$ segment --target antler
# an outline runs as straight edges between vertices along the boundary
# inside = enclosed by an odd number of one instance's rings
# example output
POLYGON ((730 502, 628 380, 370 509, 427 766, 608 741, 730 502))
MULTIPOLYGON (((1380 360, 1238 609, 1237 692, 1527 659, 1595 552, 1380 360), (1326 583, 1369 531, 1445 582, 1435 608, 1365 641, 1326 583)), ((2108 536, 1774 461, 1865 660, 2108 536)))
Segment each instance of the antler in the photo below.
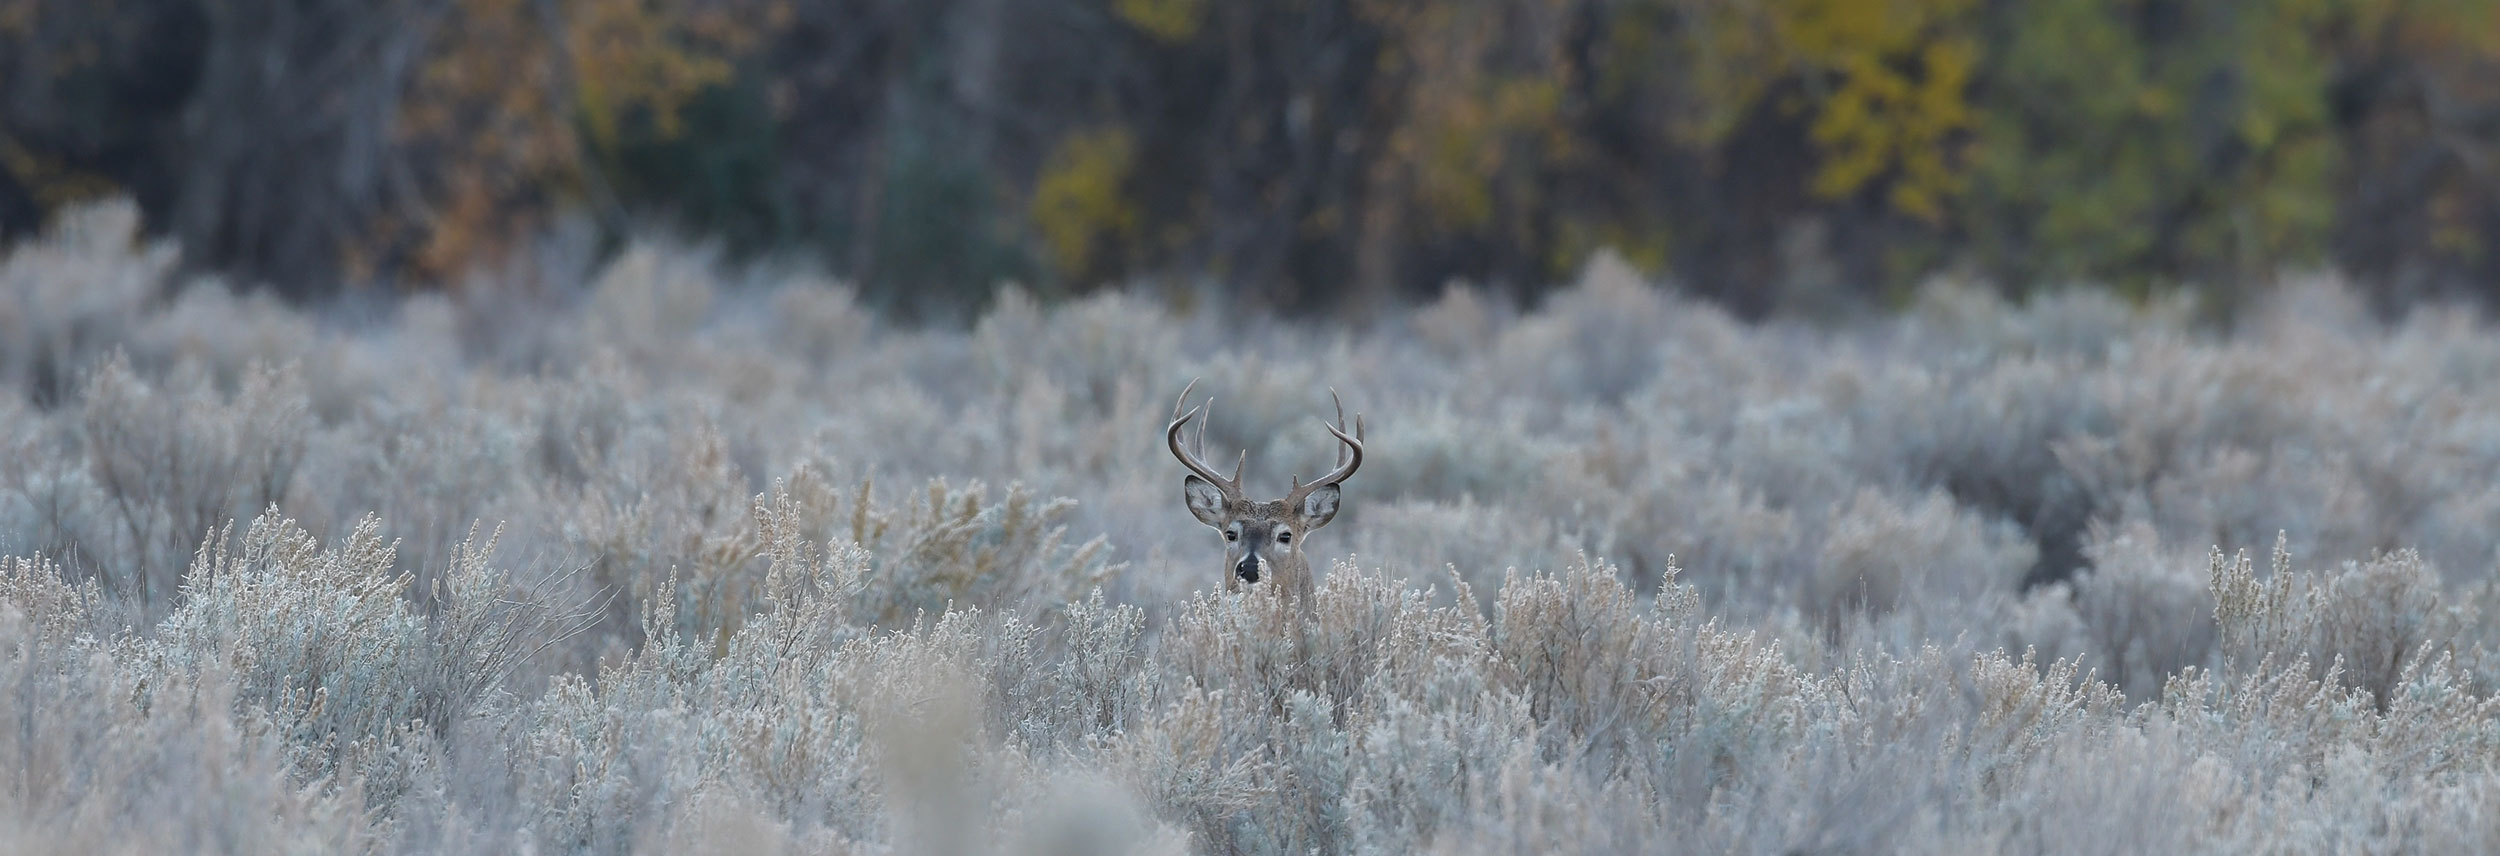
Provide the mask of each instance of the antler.
POLYGON ((1339 483, 1354 474, 1362 462, 1364 426, 1363 417, 1358 413, 1355 418, 1351 437, 1344 431, 1346 422, 1341 400, 1332 386, 1330 390, 1338 421, 1332 425, 1323 420, 1323 427, 1341 443, 1338 453, 1336 468, 1307 484, 1301 484, 1297 476, 1284 504, 1289 508, 1299 508, 1303 499, 1311 492, 1321 487, 1339 483))
MULTIPOLYGON (((1167 427, 1167 444, 1177 459, 1198 476, 1214 484, 1229 497, 1240 497, 1241 477, 1246 458, 1245 449, 1230 480, 1220 475, 1199 457, 1204 451, 1204 436, 1205 424, 1201 423, 1197 438, 1198 454, 1194 454, 1182 443, 1182 434, 1186 424, 1201 412, 1201 407, 1193 407, 1183 414, 1180 405, 1185 404, 1198 379, 1193 379, 1176 401, 1173 411, 1174 417, 1167 427)), ((1211 414, 1213 398, 1202 407, 1211 414)))

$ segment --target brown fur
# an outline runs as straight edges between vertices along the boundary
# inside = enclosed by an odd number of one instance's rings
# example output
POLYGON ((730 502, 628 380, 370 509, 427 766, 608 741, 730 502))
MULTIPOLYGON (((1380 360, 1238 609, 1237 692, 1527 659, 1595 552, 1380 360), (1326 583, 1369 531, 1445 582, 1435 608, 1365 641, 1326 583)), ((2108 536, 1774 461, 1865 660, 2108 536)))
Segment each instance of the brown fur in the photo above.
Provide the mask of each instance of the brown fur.
MULTIPOLYGON (((1304 549, 1309 535, 1327 525, 1337 513, 1341 496, 1339 484, 1359 468, 1363 454, 1361 416, 1357 414, 1352 435, 1347 433, 1341 404, 1338 409, 1338 424, 1323 426, 1342 443, 1336 468, 1307 485, 1298 483, 1283 500, 1254 501, 1242 496, 1239 465, 1229 480, 1216 472, 1180 442, 1181 430, 1199 411, 1198 407, 1181 414, 1176 402, 1174 419, 1167 428, 1167 442, 1175 456, 1193 472, 1184 481, 1184 501, 1196 518, 1226 537, 1225 591, 1239 591, 1246 585, 1269 586, 1309 607, 1315 593, 1315 577, 1304 549)), ((1203 448, 1203 423, 1198 444, 1203 448)), ((1189 390, 1185 388, 1181 400, 1186 402, 1189 390)))

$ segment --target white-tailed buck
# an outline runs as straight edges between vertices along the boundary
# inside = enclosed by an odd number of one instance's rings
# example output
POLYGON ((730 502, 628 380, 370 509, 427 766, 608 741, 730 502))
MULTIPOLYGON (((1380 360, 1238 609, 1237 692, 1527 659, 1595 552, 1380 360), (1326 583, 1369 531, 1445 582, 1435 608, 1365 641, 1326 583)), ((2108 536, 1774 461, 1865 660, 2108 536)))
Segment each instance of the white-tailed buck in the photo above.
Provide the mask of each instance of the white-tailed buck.
POLYGON ((1363 457, 1363 420, 1358 413, 1349 436, 1341 403, 1331 389, 1332 402, 1336 402, 1337 424, 1322 424, 1340 443, 1335 469, 1305 485, 1295 476, 1287 497, 1276 501, 1251 501, 1243 495, 1241 478, 1247 455, 1245 450, 1231 478, 1224 478, 1203 460, 1205 423, 1201 421, 1193 450, 1183 445, 1184 426, 1204 409, 1211 421, 1212 397, 1204 406, 1181 411, 1195 385, 1194 379, 1177 400, 1166 432, 1169 449, 1193 473, 1184 479, 1185 504, 1197 519, 1222 533, 1227 545, 1224 579, 1227 591, 1263 581, 1298 599, 1308 609, 1316 586, 1304 549, 1308 535, 1329 523, 1338 511, 1341 493, 1339 485, 1359 468, 1363 457))

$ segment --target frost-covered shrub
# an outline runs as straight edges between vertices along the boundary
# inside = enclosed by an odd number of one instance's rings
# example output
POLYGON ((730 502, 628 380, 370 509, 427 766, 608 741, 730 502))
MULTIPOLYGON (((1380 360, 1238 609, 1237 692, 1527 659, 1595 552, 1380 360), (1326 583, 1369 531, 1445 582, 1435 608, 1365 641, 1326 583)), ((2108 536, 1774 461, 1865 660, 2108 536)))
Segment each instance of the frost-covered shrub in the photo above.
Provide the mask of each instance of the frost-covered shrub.
POLYGON ((72 648, 67 657, 38 656, 24 635, 24 613, 0 607, 0 711, 18 725, 0 732, 0 761, 17 773, 0 782, 0 851, 31 854, 120 852, 269 853, 306 854, 348 852, 368 848, 375 839, 373 819, 348 788, 306 788, 290 776, 289 747, 255 716, 233 714, 233 688, 214 668, 146 681, 92 646, 72 648))
POLYGON ((883 558, 876 572, 890 580, 893 591, 879 615, 888 623, 898 623, 906 610, 941 610, 951 603, 1039 607, 1068 601, 1119 568, 1104 562, 1105 542, 1099 538, 1071 545, 1062 519, 1077 503, 1068 499, 1043 500, 1020 484, 1011 484, 994 503, 986 486, 976 482, 958 489, 938 480, 912 496, 899 510, 873 516, 861 543, 872 545, 883 558))
POLYGON ((2465 658, 2469 670, 2478 664, 2484 653, 2466 633, 2480 624, 2473 602, 2452 603, 2442 593, 2439 578, 2417 553, 2402 551, 2324 572, 2295 573, 2288 548, 2278 540, 2271 562, 2271 573, 2260 579, 2246 550, 2230 558, 2216 550, 2211 561, 2211 588, 2224 663, 2259 669, 2305 658, 2385 705, 2404 675, 2431 662, 2465 658))
POLYGON ((1617 403, 1666 368, 1660 358, 1660 334, 1671 329, 1672 312, 1679 308, 1642 280, 1629 264, 1611 254, 1593 258, 1578 285, 1553 294, 1541 310, 1504 330, 1493 344, 1493 360, 1505 389, 1526 399, 1556 404, 1558 399, 1588 397, 1604 403, 1617 403))
POLYGON ((172 596, 174 583, 190 547, 217 527, 287 498, 311 423, 303 390, 292 370, 260 368, 247 374, 235 394, 225 395, 196 370, 179 371, 160 386, 135 375, 125 360, 109 360, 85 386, 78 430, 94 482, 104 491, 129 550, 112 554, 86 556, 106 584, 152 610, 172 596))
POLYGON ((1498 852, 2481 852, 2500 842, 2487 808, 2500 786, 2492 573, 2500 506, 2500 338, 2485 318, 2434 308, 2382 323, 2314 277, 2227 326, 2195 322, 2185 305, 2065 291, 2016 306, 1986 290, 1937 285, 1899 316, 1747 324, 1602 261, 1537 307, 1457 286, 1436 304, 1347 326, 1113 292, 1066 302, 1008 293, 968 330, 886 325, 825 278, 654 243, 489 275, 457 294, 299 308, 217 282, 177 283, 170 249, 139 246, 126 209, 83 210, 0 261, 0 723, 0 834, 0 851, 317 852, 1493 853, 1498 852), (1368 419, 1368 450, 1337 521, 1306 545, 1326 573, 1309 604, 1220 590, 1220 536, 1190 518, 1162 437, 1172 396, 1194 376, 1218 401, 1208 445, 1247 451, 1268 488, 1330 460, 1328 388, 1368 419), (2279 540, 2323 569, 2223 559, 2279 540))
POLYGON ((1869 491, 1855 497, 1832 524, 1802 599, 1806 608, 1835 620, 1848 613, 1896 611, 1915 601, 1975 598, 2014 591, 2033 562, 2035 547, 2003 527, 1958 508, 1940 491, 1917 501, 1891 500, 1869 491))
POLYGON ((2079 620, 2085 646, 2103 676, 2139 699, 2149 697, 2171 673, 2208 662, 2215 642, 2214 603, 2207 577, 2193 553, 2167 549, 2151 526, 2137 521, 2120 527, 2098 527, 2088 536, 2084 550, 2094 567, 2071 584, 2072 608, 2079 620))
POLYGON ((299 525, 272 512, 258 516, 238 538, 228 529, 207 540, 185 579, 185 602, 143 638, 129 639, 115 654, 141 673, 140 702, 147 703, 153 686, 174 686, 202 672, 231 676, 234 699, 244 715, 265 720, 285 745, 300 781, 355 772, 372 789, 368 796, 387 809, 408 758, 394 758, 406 741, 444 738, 482 704, 507 691, 507 683, 536 653, 582 627, 581 618, 548 601, 541 587, 490 565, 496 543, 473 532, 451 551, 451 565, 432 584, 433 615, 420 614, 409 596, 409 577, 394 570, 394 546, 381 540, 379 519, 367 518, 342 541, 325 547, 299 525))
MULTIPOLYGON (((826 548, 794 531, 795 501, 785 494, 760 503, 769 568, 759 596, 764 607, 714 645, 677 635, 665 590, 644 619, 649 641, 644 649, 590 680, 563 675, 523 717, 525 755, 514 759, 523 811, 519 838, 566 851, 623 852, 655 839, 696 840, 724 822, 808 849, 877 841, 924 852, 962 852, 964 847, 991 847, 1017 822, 1073 831, 1049 812, 1118 811, 1117 801, 1052 803, 1041 816, 993 814, 991 801, 1045 803, 1046 794, 1025 787, 1024 764, 999 750, 990 712, 1011 697, 995 690, 1035 664, 1051 696, 1015 700, 1102 728, 1117 726, 1140 698, 1100 698, 1137 689, 1097 647, 1055 666, 1020 661, 1023 632, 1014 617, 965 610, 920 617, 900 629, 876 630, 857 609, 863 589, 874 589, 869 553, 855 546, 826 548)), ((1101 624, 1130 622, 1096 604, 1078 619, 1076 649, 1119 644, 1124 632, 1101 624)), ((1168 853, 1170 838, 1141 817, 1133 835, 1113 840, 1168 853)), ((1092 741, 1053 731, 1083 747, 1092 741)))
POLYGON ((1579 531, 1566 529, 1567 523, 1552 516, 1535 514, 1513 506, 1466 499, 1455 503, 1402 501, 1373 504, 1365 510, 1358 539, 1348 552, 1368 563, 1375 563, 1395 575, 1421 580, 1437 580, 1453 574, 1481 598, 1489 598, 1500 589, 1506 571, 1557 570, 1563 560, 1581 550, 1599 552, 1612 545, 1579 531))
POLYGON ((1158 306, 1118 293, 1104 293, 1045 312, 1028 293, 1012 287, 1002 290, 996 305, 975 327, 969 344, 986 378, 1003 389, 1046 382, 1064 390, 1094 415, 1111 409, 1127 385, 1164 382, 1178 373, 1160 368, 1184 354, 1179 327, 1158 306))
MULTIPOLYGON (((1458 502, 1478 497, 1496 500, 1539 484, 1542 473, 1560 464, 1562 445, 1526 430, 1527 416, 1519 411, 1459 413, 1444 402, 1393 415, 1364 414, 1379 443, 1377 452, 1367 451, 1362 487, 1376 495, 1458 502)), ((1290 437, 1311 442, 1290 444, 1299 452, 1294 459, 1317 462, 1329 452, 1318 442, 1334 440, 1308 421, 1287 428, 1290 437)), ((1290 412, 1307 410, 1282 401, 1290 412)))
POLYGON ((329 773, 340 753, 355 752, 357 742, 380 739, 403 724, 427 718, 429 706, 449 700, 428 698, 421 679, 427 647, 425 620, 401 596, 408 582, 394 571, 393 547, 381 539, 378 520, 367 519, 342 542, 325 549, 310 533, 272 513, 256 518, 238 540, 229 530, 209 539, 186 578, 184 603, 163 621, 151 638, 134 641, 131 655, 159 674, 182 675, 219 667, 235 675, 238 701, 262 711, 281 726, 283 737, 306 754, 297 764, 310 777, 329 773))
POLYGON ((39 239, 9 248, 0 260, 0 381, 46 405, 68 397, 84 373, 116 348, 126 347, 137 326, 146 322, 148 304, 158 297, 180 256, 171 242, 143 242, 140 235, 141 213, 137 205, 125 199, 63 211, 39 239))

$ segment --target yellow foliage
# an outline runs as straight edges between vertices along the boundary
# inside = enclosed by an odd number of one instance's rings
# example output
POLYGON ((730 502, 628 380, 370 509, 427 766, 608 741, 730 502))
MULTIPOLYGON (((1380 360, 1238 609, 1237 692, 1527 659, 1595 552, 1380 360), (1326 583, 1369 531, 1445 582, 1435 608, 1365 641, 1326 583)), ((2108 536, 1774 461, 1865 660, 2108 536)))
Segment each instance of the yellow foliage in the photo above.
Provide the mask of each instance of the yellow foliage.
POLYGON ((1418 165, 1418 193, 1427 208, 1440 222, 1463 228, 1478 228, 1492 221, 1494 202, 1494 181, 1506 161, 1506 141, 1515 134, 1550 143, 1549 152, 1562 147, 1563 141, 1545 138, 1561 135, 1558 121, 1562 92, 1558 81, 1547 79, 1514 79, 1494 82, 1482 96, 1449 99, 1431 125, 1420 129, 1427 139, 1424 156, 1418 165))
POLYGON ((109 178, 74 168, 56 159, 26 148, 0 128, 0 172, 28 191, 38 206, 49 212, 71 203, 105 197, 119 192, 118 186, 109 178))
POLYGON ((611 149, 619 140, 621 117, 637 107, 647 111, 660 138, 674 138, 682 132, 681 109, 705 89, 728 82, 732 73, 728 50, 751 36, 725 15, 696 13, 681 0, 576 0, 568 36, 580 110, 595 146, 611 149))
POLYGON ((1562 219, 1546 264, 1554 272, 1565 272, 1581 265, 1600 250, 1611 250, 1644 275, 1656 276, 1666 272, 1670 261, 1671 236, 1664 228, 1602 219, 1571 217, 1562 219))
POLYGON ((1953 135, 1970 127, 1973 118, 1965 94, 1979 57, 1978 43, 1964 25, 1973 0, 1895 0, 1881 3, 1852 0, 1790 0, 1772 5, 1775 31, 1807 70, 1836 77, 1836 86, 1821 99, 1809 130, 1826 157, 1812 183, 1817 194, 1836 198, 1856 193, 1872 181, 1891 172, 1890 201, 1896 209, 1932 221, 1942 219, 1944 202, 1961 184, 1946 155, 1953 135))
MULTIPOLYGON (((49 212, 72 203, 101 198, 122 192, 113 178, 74 166, 69 160, 28 146, 0 122, 0 174, 23 188, 40 209, 49 212)), ((38 0, 0 0, 0 39, 11 41, 40 38, 46 10, 38 0)), ((100 59, 101 48, 89 38, 80 37, 65 43, 47 45, 51 62, 45 73, 66 77, 89 67, 100 59)), ((89 0, 105 7, 99 11, 110 14, 110 4, 100 0, 89 0)))
POLYGON ((1202 27, 1207 0, 1115 0, 1113 7, 1118 17, 1160 41, 1172 44, 1184 43, 1193 39, 1202 27))
POLYGON ((1094 270, 1097 250, 1105 243, 1124 243, 1133 239, 1139 230, 1140 212, 1126 189, 1135 165, 1136 145, 1131 133, 1117 126, 1078 132, 1063 139, 1048 158, 1036 180, 1028 216, 1040 232, 1059 271, 1072 277, 1094 270))
POLYGON ((0 0, 0 37, 21 38, 33 34, 41 8, 37 0, 0 0))
POLYGON ((423 208, 375 222, 364 246, 343 248, 350 269, 378 265, 377 258, 404 253, 420 276, 443 277, 502 252, 528 228, 532 187, 569 183, 577 167, 576 140, 554 101, 558 68, 531 0, 458 0, 443 31, 457 36, 437 40, 401 107, 399 134, 403 143, 436 153, 439 173, 427 184, 423 208))
POLYGON ((647 116, 651 132, 668 139, 683 131, 682 109, 706 88, 730 81, 733 60, 788 14, 782 0, 751 0, 726 5, 685 0, 562 0, 559 21, 547 20, 534 0, 455 0, 441 38, 433 40, 400 114, 400 141, 435 153, 422 207, 377 221, 360 245, 342 248, 351 267, 376 264, 383 257, 403 255, 419 274, 439 278, 498 255, 530 228, 536 215, 584 185, 586 151, 613 151, 628 131, 628 117, 647 116), (561 40, 549 38, 548 24, 562 23, 561 40))
POLYGON ((1762 107, 1766 94, 1783 81, 1800 83, 1810 132, 1825 158, 1810 182, 1815 193, 1833 199, 1857 193, 1879 179, 1890 179, 1889 202, 1898 210, 1933 221, 1943 218, 1945 201, 1963 186, 1952 151, 1956 136, 1974 126, 1967 91, 1980 61, 1974 0, 1767 0, 1758 4, 1688 0, 1701 16, 1684 48, 1691 64, 1684 72, 1704 99, 1681 123, 1681 133, 1700 145, 1716 145, 1762 107))
MULTIPOLYGON (((1495 224, 1500 206, 1532 207, 1539 190, 1535 174, 1566 161, 1575 153, 1574 138, 1563 111, 1571 79, 1558 26, 1524 26, 1497 8, 1464 4, 1373 3, 1361 8, 1393 35, 1384 62, 1412 81, 1400 121, 1388 141, 1391 162, 1401 168, 1412 202, 1431 226, 1475 231, 1495 224), (1518 36, 1525 44, 1506 44, 1518 36)), ((1556 4, 1527 4, 1525 8, 1559 15, 1556 4)))

